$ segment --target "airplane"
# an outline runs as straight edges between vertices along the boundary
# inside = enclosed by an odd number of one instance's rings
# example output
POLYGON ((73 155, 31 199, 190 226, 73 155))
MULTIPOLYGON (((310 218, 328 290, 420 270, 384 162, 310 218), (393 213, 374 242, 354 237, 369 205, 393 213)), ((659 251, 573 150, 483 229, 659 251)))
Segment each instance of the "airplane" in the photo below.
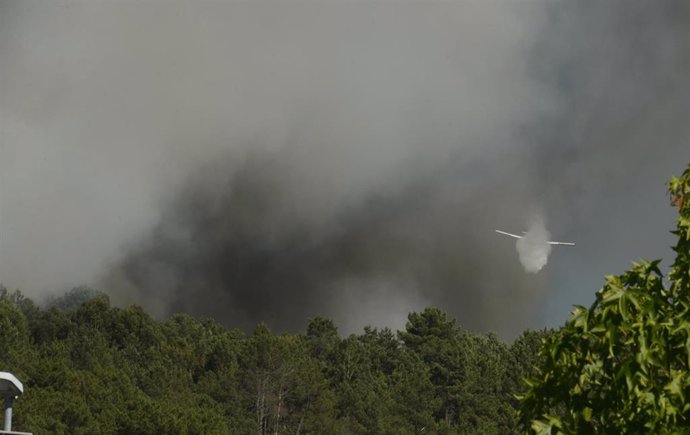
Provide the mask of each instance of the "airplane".
MULTIPOLYGON (((548 244, 553 245, 575 246, 575 243, 569 242, 568 242, 547 241, 548 244)), ((520 239, 524 237, 522 236, 521 236, 506 232, 499 230, 495 230, 497 233, 509 236, 515 238, 520 239)))

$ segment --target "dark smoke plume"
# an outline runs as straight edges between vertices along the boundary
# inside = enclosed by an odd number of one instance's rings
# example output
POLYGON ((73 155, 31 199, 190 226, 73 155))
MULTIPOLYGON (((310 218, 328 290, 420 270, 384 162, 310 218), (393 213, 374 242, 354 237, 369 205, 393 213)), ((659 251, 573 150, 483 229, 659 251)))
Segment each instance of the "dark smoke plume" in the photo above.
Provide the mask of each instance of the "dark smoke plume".
POLYGON ((248 328, 263 320, 276 330, 302 330, 309 316, 331 316, 346 333, 368 325, 403 327, 406 313, 432 303, 451 313, 465 327, 513 337, 525 328, 560 324, 573 303, 588 304, 604 274, 619 272, 638 256, 668 258, 673 211, 667 204, 662 183, 690 159, 690 85, 690 6, 685 2, 340 2, 0 2, 0 282, 37 297, 82 284, 102 287, 119 304, 139 303, 162 317, 178 310, 216 318, 227 325, 248 328), (494 234, 496 228, 519 233, 534 213, 545 216, 553 239, 577 242, 576 249, 554 250, 538 275, 523 272, 512 242, 494 234))
MULTIPOLYGON (((132 248, 122 265, 112 277, 111 285, 122 288, 131 287, 146 306, 162 308, 161 312, 188 311, 221 319, 231 325, 250 328, 261 320, 280 330, 296 330, 304 327, 305 319, 324 314, 334 316, 348 331, 374 321, 379 324, 399 323, 405 312, 432 303, 465 305, 463 320, 474 325, 493 320, 489 302, 484 302, 483 292, 495 297, 497 291, 484 283, 490 283, 491 265, 481 263, 488 254, 486 234, 468 235, 466 228, 484 227, 479 212, 463 209, 466 201, 474 207, 487 207, 489 197, 454 198, 441 190, 454 184, 446 175, 408 181, 395 193, 371 193, 353 199, 344 207, 316 222, 304 217, 299 208, 291 209, 294 193, 288 190, 292 173, 281 164, 285 159, 269 155, 248 157, 231 176, 209 181, 208 176, 198 175, 169 204, 161 222, 149 236, 132 248)), ((509 291, 515 296, 521 285, 517 279, 509 291)), ((507 266, 506 271, 515 274, 515 267, 507 266)))

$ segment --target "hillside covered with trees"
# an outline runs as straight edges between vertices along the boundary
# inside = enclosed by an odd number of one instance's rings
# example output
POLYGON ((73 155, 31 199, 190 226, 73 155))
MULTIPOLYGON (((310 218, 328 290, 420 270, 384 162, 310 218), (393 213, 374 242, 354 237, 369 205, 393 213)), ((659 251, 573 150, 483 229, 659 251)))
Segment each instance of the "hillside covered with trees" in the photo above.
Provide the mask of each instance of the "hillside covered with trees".
POLYGON ((314 317, 306 326, 306 334, 272 334, 265 325, 258 325, 252 335, 226 328, 211 320, 200 320, 180 313, 165 321, 156 321, 139 307, 112 308, 106 295, 87 289, 76 289, 42 309, 18 292, 2 290, 0 296, 2 370, 13 372, 25 383, 26 393, 16 402, 14 428, 39 433, 97 434, 102 433, 143 434, 166 433, 303 433, 399 434, 404 433, 513 433, 518 431, 515 394, 521 392, 521 378, 532 375, 539 345, 546 332, 526 332, 509 346, 492 335, 481 335, 461 329, 441 311, 433 307, 410 315, 405 330, 395 333, 387 329, 365 328, 361 334, 341 338, 332 320, 314 317))

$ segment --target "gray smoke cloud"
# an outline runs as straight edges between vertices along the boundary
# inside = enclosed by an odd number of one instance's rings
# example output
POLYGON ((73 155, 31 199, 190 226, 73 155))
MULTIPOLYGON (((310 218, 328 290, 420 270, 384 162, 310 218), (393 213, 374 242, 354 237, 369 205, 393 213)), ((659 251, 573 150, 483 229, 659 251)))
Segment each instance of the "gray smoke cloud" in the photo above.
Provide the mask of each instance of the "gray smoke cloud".
POLYGON ((690 25, 686 3, 610 2, 418 2, 43 2, 0 2, 0 282, 38 298, 82 283, 101 287, 118 304, 138 303, 161 317, 178 310, 216 318, 227 325, 248 328, 263 320, 277 330, 300 330, 313 315, 331 316, 345 333, 367 325, 403 327, 407 312, 432 303, 446 310, 466 327, 512 337, 525 328, 561 323, 573 303, 589 303, 604 274, 619 271, 637 256, 667 257, 673 211, 667 204, 662 183, 688 160, 689 114, 690 25), (493 228, 513 228, 535 209, 544 210, 554 235, 579 242, 576 249, 559 251, 539 274, 525 274, 513 252, 493 232, 493 228))
POLYGON ((551 246, 548 242, 550 238, 550 233, 546 228, 543 218, 539 216, 533 216, 530 221, 528 229, 522 237, 516 241, 516 249, 518 253, 520 262, 526 271, 530 273, 537 273, 547 264, 549 256, 551 252, 551 246))

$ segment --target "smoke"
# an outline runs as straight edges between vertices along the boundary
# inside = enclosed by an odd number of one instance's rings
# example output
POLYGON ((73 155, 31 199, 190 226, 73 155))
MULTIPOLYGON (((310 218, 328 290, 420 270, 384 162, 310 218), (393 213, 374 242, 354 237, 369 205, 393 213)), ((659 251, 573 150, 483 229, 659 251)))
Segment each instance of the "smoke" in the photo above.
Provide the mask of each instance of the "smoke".
POLYGON ((548 242, 550 238, 550 234, 545 226, 543 218, 536 216, 531 219, 527 232, 516 243, 516 247, 520 261, 525 270, 530 273, 537 273, 547 264, 549 256, 551 252, 551 246, 548 242))
POLYGON ((263 320, 276 330, 301 330, 310 316, 330 316, 348 333, 367 325, 402 327, 407 313, 433 303, 458 318, 460 325, 511 337, 526 328, 560 323, 573 303, 587 303, 604 274, 621 270, 635 256, 666 256, 672 212, 664 195, 663 181, 689 159, 690 88, 685 81, 690 69, 689 6, 683 2, 412 2, 36 2, 0 2, 0 282, 36 298, 82 284, 101 287, 118 304, 138 303, 161 317, 180 310, 248 329, 263 320), (578 242, 578 249, 560 252, 540 274, 526 274, 492 229, 516 227, 534 209, 544 210, 555 235, 578 242))

